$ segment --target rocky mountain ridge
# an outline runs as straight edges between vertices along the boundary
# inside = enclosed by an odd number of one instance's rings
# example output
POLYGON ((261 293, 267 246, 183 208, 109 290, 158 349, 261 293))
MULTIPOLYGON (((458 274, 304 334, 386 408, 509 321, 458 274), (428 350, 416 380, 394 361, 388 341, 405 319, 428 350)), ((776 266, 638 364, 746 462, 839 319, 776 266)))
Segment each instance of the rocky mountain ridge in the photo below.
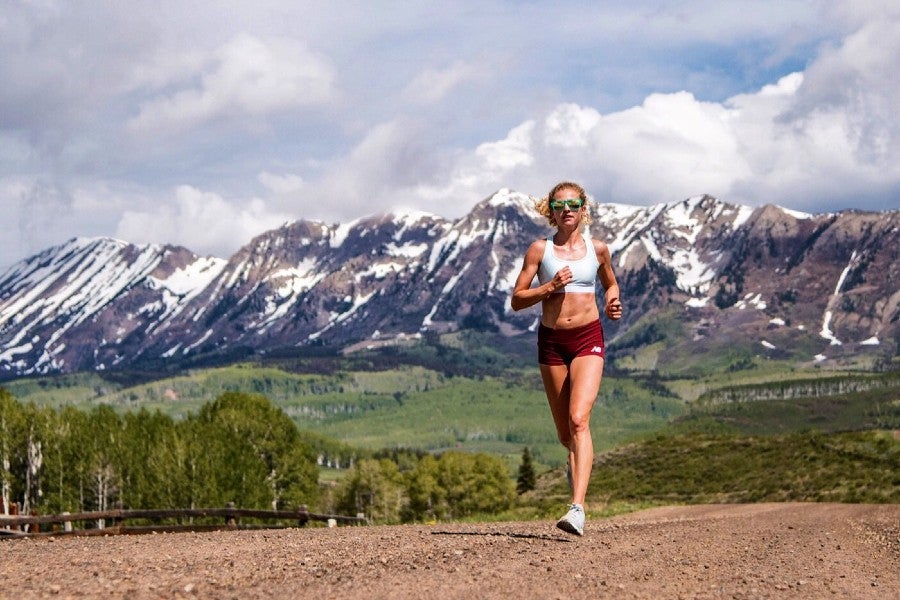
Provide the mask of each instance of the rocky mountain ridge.
MULTIPOLYGON (((426 214, 378 215, 335 226, 300 220, 259 235, 228 259, 198 256, 186 248, 158 245, 140 246, 106 238, 74 239, 26 259, 0 275, 0 377, 137 367, 148 362, 174 364, 195 356, 243 355, 310 346, 363 347, 465 328, 485 330, 512 337, 535 329, 538 308, 513 313, 508 300, 527 245, 552 231, 527 195, 501 189, 457 221, 426 214)), ((595 204, 589 234, 609 243, 626 313, 619 323, 603 323, 618 358, 632 357, 642 369, 685 353, 698 354, 742 347, 763 355, 803 362, 852 361, 869 355, 888 365, 896 361, 900 333, 899 236, 900 210, 807 215, 769 205, 753 208, 728 204, 706 195, 647 207, 595 204)))

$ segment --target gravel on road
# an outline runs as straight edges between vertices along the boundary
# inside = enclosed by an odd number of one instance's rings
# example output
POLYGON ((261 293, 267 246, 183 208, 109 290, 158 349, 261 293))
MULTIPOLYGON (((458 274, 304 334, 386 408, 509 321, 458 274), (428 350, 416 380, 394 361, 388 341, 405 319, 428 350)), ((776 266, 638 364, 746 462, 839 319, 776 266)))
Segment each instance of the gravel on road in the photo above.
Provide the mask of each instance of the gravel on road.
POLYGON ((545 598, 685 599, 826 598, 882 599, 900 597, 900 505, 771 503, 765 504, 680 506, 652 509, 608 519, 589 519, 584 537, 574 537, 556 529, 552 521, 344 527, 77 537, 44 537, 0 540, 0 599, 59 598, 291 598, 342 599, 545 598))

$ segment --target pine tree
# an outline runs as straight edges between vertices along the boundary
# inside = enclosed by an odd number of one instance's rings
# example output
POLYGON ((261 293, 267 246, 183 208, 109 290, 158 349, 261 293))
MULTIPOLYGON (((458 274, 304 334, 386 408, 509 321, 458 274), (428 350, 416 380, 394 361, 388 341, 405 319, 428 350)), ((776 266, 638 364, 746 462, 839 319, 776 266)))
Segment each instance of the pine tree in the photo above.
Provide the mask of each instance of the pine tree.
POLYGON ((522 494, 528 491, 535 489, 536 485, 536 476, 529 448, 526 446, 523 451, 521 463, 519 467, 517 482, 517 490, 518 494, 522 494))

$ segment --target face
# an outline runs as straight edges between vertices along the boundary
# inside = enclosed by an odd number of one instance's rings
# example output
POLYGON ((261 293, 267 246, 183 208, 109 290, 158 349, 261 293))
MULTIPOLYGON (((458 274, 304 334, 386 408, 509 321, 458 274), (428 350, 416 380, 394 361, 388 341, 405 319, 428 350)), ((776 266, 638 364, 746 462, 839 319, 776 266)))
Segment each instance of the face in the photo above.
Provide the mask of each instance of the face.
POLYGON ((584 208, 584 202, 580 197, 578 192, 573 189, 565 188, 556 192, 550 202, 550 208, 557 223, 562 223, 572 221, 576 223, 580 222, 584 208))

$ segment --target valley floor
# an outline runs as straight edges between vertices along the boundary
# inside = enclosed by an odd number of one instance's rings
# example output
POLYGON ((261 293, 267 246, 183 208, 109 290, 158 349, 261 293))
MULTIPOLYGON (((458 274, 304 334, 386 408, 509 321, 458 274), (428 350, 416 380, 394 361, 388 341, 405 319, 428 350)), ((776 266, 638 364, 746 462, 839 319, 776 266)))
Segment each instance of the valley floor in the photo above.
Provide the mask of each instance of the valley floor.
POLYGON ((55 598, 456 598, 886 598, 900 589, 900 505, 787 504, 713 505, 657 508, 604 520, 590 520, 583 539, 559 532, 550 521, 324 528, 96 537, 49 537, 0 541, 0 599, 55 598))

